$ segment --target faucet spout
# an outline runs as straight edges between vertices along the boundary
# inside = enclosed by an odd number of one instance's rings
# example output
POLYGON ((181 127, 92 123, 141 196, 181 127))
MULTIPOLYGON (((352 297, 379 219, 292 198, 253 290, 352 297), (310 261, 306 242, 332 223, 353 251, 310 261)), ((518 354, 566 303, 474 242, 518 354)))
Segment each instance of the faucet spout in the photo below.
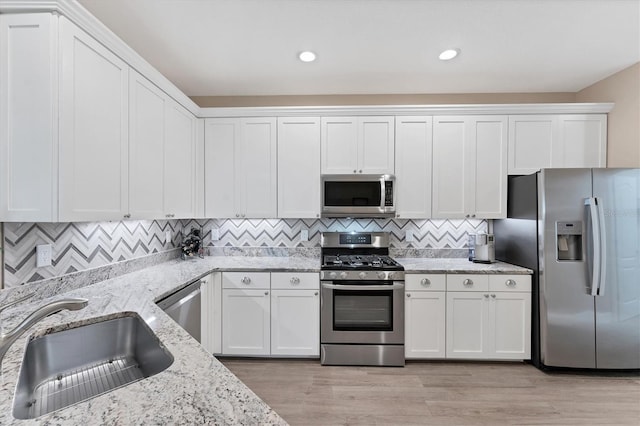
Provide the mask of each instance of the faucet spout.
POLYGON ((0 334, 0 368, 3 359, 10 346, 19 338, 31 327, 36 323, 48 316, 63 310, 78 310, 82 309, 88 305, 88 300, 80 298, 69 298, 55 301, 42 306, 33 312, 11 331, 0 334))

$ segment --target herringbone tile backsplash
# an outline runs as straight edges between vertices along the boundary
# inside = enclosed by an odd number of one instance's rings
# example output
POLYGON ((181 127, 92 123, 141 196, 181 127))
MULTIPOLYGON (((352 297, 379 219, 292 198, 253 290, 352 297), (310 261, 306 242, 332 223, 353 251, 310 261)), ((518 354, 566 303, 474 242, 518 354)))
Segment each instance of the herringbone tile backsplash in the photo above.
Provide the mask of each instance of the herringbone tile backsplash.
POLYGON ((387 219, 293 219, 289 220, 271 219, 240 220, 230 219, 210 219, 204 220, 138 221, 80 223, 4 223, 4 286, 7 288, 30 282, 106 265, 172 249, 179 246, 183 236, 193 227, 203 230, 203 245, 221 247, 320 247, 320 231, 385 231, 391 233, 391 247, 426 249, 466 248, 468 233, 487 232, 487 222, 480 220, 409 220, 387 219), (35 253, 36 244, 52 244, 52 267, 36 268, 35 253), (302 230, 308 230, 309 241, 301 241, 302 230), (172 239, 169 243, 165 241, 166 231, 171 231, 172 239), (407 241, 407 232, 413 236, 413 241, 407 241), (211 238, 215 232, 219 235, 217 239, 211 238))

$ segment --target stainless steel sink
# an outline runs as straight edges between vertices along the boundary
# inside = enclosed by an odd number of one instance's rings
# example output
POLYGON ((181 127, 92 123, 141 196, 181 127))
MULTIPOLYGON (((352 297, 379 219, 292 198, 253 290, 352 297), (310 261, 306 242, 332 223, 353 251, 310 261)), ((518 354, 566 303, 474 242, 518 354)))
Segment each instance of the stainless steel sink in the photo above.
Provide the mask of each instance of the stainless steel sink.
POLYGON ((123 317, 106 320, 38 337, 28 342, 19 376, 13 407, 13 416, 18 419, 31 419, 92 398, 131 383, 154 375, 168 368, 173 362, 173 357, 141 318, 134 313, 128 313, 123 317))

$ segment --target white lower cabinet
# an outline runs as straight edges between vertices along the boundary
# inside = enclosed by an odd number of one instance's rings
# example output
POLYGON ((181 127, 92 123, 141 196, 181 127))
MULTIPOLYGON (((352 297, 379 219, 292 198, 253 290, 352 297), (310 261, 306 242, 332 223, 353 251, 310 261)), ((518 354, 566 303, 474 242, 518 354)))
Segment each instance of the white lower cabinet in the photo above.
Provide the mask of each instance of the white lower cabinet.
POLYGON ((222 272, 214 272, 207 276, 201 280, 201 343, 206 350, 213 354, 220 354, 222 351, 222 272))
POLYGON ((446 357, 453 359, 488 359, 521 360, 530 359, 531 321, 531 280, 529 275, 509 275, 471 276, 447 275, 447 288, 453 288, 457 291, 448 291, 446 305, 447 315, 446 325, 447 342, 446 357))
POLYGON ((462 274, 406 274, 405 322, 405 355, 407 359, 428 359, 523 360, 530 359, 531 327, 531 277, 527 275, 485 274, 466 275, 462 274))
POLYGON ((319 356, 319 277, 317 273, 306 273, 230 272, 222 274, 222 354, 244 356, 304 356, 315 357, 319 356))
POLYGON ((405 307, 405 355, 407 359, 417 358, 421 359, 436 358, 445 358, 446 352, 445 348, 446 316, 445 312, 446 298, 445 275, 415 274, 406 274, 405 279, 406 290, 405 307))

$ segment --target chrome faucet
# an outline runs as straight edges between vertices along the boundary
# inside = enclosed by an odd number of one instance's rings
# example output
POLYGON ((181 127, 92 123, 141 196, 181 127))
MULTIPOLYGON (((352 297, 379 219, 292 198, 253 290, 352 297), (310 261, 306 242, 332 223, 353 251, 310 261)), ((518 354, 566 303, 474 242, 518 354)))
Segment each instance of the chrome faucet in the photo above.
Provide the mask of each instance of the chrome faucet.
MULTIPOLYGON (((87 306, 89 300, 80 298, 69 298, 55 301, 42 306, 33 312, 12 330, 6 333, 0 331, 0 369, 4 357, 10 346, 32 326, 44 318, 65 309, 70 310, 80 310, 87 306)), ((30 297, 30 296, 15 301, 0 308, 1 311, 22 301, 30 297)))

